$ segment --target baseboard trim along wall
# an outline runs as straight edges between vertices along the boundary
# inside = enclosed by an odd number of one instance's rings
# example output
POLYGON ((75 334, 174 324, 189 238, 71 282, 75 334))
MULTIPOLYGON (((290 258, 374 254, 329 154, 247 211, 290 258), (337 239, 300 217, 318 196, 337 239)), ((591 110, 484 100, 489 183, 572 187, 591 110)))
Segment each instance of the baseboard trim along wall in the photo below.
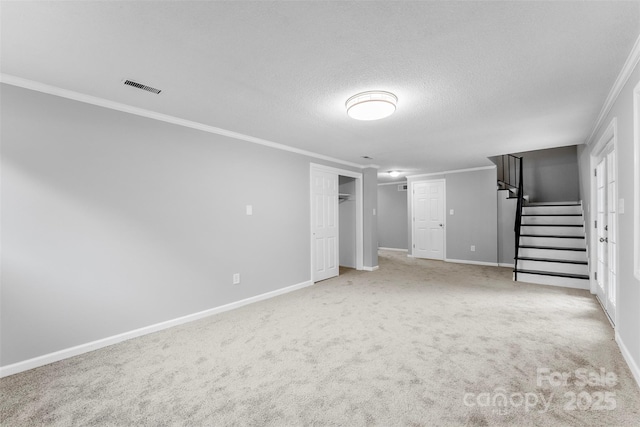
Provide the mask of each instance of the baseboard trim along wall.
POLYGON ((512 263, 498 263, 498 266, 501 267, 511 268, 515 268, 515 265, 512 263))
POLYGON ((467 264, 478 265, 489 266, 493 266, 498 267, 499 265, 498 263, 492 262, 475 261, 471 260, 446 259, 443 260, 446 262, 456 263, 467 264))
POLYGON ((370 272, 375 271, 379 269, 379 266, 375 266, 371 267, 367 266, 363 266, 363 270, 368 271, 370 272))
POLYGON ((404 252, 408 252, 408 249, 392 248, 384 247, 380 247, 377 249, 382 250, 393 251, 404 252))
POLYGON ((257 302, 268 299, 313 285, 313 281, 309 280, 304 282, 241 300, 206 310, 159 323, 109 337, 72 347, 2 367, 0 367, 0 378, 12 375, 72 357, 122 342, 131 339, 180 325, 234 309, 257 302))
POLYGON ((615 339, 628 366, 631 372, 634 377, 639 388, 640 388, 640 369, 636 363, 633 359, 630 353, 619 334, 617 330, 615 332, 615 339))

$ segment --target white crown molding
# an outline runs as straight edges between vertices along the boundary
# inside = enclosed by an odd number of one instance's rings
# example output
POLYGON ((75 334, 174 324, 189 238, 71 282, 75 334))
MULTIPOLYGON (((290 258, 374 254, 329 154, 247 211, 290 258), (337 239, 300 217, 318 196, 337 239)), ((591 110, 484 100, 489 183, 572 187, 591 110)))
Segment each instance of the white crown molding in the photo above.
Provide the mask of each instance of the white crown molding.
POLYGON ((370 168, 380 168, 376 165, 363 165, 346 161, 301 149, 263 139, 184 119, 156 112, 101 98, 72 91, 11 75, 0 73, 0 82, 10 85, 53 95, 81 102, 127 113, 173 124, 206 132, 236 139, 298 154, 331 162, 361 169, 370 168))
POLYGON ((586 145, 590 145, 595 139, 597 133, 614 104, 623 88, 627 82, 636 66, 640 60, 640 36, 639 36, 626 60, 609 93, 599 114, 594 126, 589 136, 585 142, 586 145))
POLYGON ((0 366, 0 378, 12 375, 92 351, 152 333, 228 311, 250 304, 275 297, 313 285, 313 281, 309 280, 290 286, 258 295, 224 305, 141 328, 76 346, 5 366, 0 366))
POLYGON ((397 181, 385 183, 379 183, 376 185, 380 186, 397 185, 407 184, 407 181, 405 180, 403 181, 397 181))
POLYGON ((338 175, 345 176, 358 179, 362 179, 363 174, 359 172, 355 172, 337 168, 325 165, 313 163, 309 163, 311 168, 327 172, 334 173, 338 175))
POLYGON ((497 167, 495 164, 490 166, 478 167, 472 168, 453 170, 432 173, 412 175, 408 175, 407 178, 414 178, 432 176, 450 174, 468 172, 482 170, 493 169, 497 167))

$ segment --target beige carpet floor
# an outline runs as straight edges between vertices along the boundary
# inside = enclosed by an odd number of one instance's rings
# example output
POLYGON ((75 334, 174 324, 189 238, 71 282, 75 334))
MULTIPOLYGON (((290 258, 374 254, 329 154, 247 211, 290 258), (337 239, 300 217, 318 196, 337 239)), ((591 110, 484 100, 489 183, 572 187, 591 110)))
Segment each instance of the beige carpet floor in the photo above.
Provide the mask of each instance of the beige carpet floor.
POLYGON ((200 426, 253 425, 286 426, 302 425, 459 426, 513 425, 640 426, 640 392, 615 342, 613 331, 594 297, 583 291, 512 282, 510 269, 409 259, 404 253, 382 252, 378 272, 345 271, 338 277, 295 292, 5 378, 0 381, 0 422, 2 426, 136 425, 153 426, 186 425, 200 426))

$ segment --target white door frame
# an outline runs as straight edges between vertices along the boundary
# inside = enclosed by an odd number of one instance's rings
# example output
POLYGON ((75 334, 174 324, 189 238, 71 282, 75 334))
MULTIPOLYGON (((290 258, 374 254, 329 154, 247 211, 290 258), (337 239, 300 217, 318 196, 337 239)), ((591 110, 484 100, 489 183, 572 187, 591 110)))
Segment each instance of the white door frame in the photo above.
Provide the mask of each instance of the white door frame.
POLYGON ((446 185, 446 178, 439 178, 437 179, 415 181, 411 182, 409 195, 410 199, 410 210, 411 242, 409 250, 411 254, 410 257, 414 257, 414 253, 413 251, 415 243, 415 221, 412 219, 415 217, 414 208, 414 184, 426 183, 443 182, 443 204, 444 208, 443 217, 443 261, 447 259, 446 244, 447 222, 446 185))
POLYGON ((315 259, 314 255, 313 234, 313 205, 312 176, 314 171, 320 171, 330 173, 334 173, 339 176, 347 176, 355 179, 355 185, 356 191, 355 195, 356 209, 356 270, 363 270, 363 255, 364 251, 363 228, 363 174, 347 170, 314 163, 310 163, 309 182, 310 218, 310 254, 311 258, 310 267, 310 276, 312 281, 315 282, 314 275, 314 265, 315 259))
MULTIPOLYGON (((617 129, 617 118, 613 118, 608 126, 592 149, 590 157, 590 168, 589 172, 591 177, 590 194, 590 223, 585 225, 589 228, 588 238, 589 236, 590 279, 590 290, 592 294, 596 294, 598 285, 594 273, 597 269, 597 246, 598 240, 594 222, 597 218, 597 180, 594 172, 603 156, 610 148, 613 143, 613 150, 618 154, 617 129)), ((616 232, 615 241, 619 243, 619 214, 617 208, 614 220, 616 224, 614 232, 616 232)), ((606 195, 613 198, 614 203, 618 203, 618 185, 616 185, 615 194, 606 195)), ((616 163, 615 168, 615 180, 618 184, 618 157, 616 153, 615 159, 616 163)), ((619 282, 618 278, 619 274, 616 274, 615 293, 616 297, 619 296, 619 282)), ((616 326, 618 323, 618 311, 616 308, 613 321, 616 326)), ((616 262, 615 270, 619 273, 619 256, 615 256, 616 262)), ((604 307, 608 301, 599 301, 604 307)), ((600 272, 597 274, 608 274, 608 272, 600 272)))

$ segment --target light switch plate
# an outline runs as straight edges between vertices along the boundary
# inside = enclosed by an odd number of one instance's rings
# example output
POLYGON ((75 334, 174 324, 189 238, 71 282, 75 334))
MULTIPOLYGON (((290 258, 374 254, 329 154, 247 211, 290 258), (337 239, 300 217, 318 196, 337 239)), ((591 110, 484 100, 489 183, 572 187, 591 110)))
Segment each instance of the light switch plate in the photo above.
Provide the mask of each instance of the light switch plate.
POLYGON ((252 213, 252 205, 246 205, 246 215, 252 215, 253 211, 252 213))

